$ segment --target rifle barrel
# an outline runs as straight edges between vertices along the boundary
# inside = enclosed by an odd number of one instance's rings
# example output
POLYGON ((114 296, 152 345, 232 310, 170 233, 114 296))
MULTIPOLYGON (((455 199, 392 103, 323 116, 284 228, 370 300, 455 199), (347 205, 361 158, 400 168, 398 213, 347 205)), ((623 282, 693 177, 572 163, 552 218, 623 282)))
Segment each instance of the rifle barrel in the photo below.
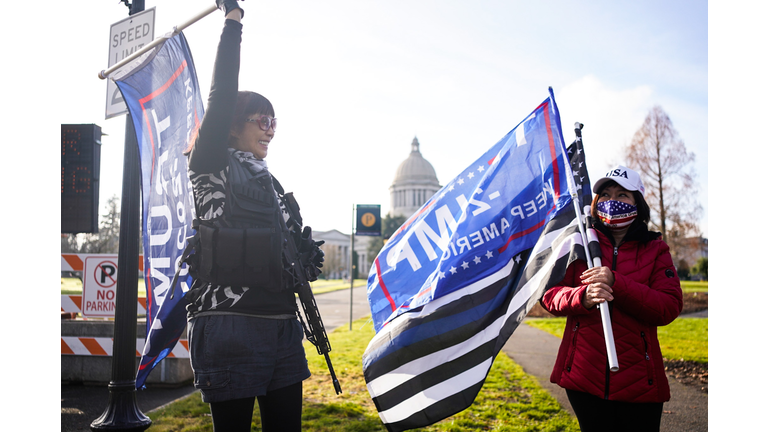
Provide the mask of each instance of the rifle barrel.
POLYGON ((336 376, 329 356, 328 353, 324 353, 329 370, 331 376, 335 391, 337 395, 342 393, 342 390, 339 382, 336 376))

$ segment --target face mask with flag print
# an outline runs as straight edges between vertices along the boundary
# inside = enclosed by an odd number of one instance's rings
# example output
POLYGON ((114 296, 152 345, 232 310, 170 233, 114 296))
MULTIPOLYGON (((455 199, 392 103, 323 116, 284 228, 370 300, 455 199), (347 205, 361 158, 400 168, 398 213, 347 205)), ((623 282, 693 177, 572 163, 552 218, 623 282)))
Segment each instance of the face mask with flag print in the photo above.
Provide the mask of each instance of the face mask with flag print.
POLYGON ((599 202, 597 205, 597 214, 602 223, 611 229, 622 229, 627 227, 637 218, 637 207, 620 201, 609 200, 607 201, 599 202))

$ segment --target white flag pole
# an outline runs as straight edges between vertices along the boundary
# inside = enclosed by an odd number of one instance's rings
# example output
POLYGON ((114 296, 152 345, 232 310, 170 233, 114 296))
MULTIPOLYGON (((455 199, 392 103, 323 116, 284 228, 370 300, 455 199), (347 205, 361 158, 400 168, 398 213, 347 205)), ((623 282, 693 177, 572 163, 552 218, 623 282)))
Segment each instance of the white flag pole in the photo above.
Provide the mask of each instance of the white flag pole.
MULTIPOLYGON (((615 372, 619 370, 617 356, 613 336, 612 323, 610 317, 609 309, 607 303, 603 303, 597 305, 601 315, 601 319, 604 331, 606 347, 606 351, 608 356, 610 371, 615 372)), ((590 264, 590 268, 602 266, 601 258, 597 257, 589 258, 588 244, 584 246, 587 251, 588 261, 590 264)), ((591 229, 587 231, 588 241, 597 241, 596 235, 594 234, 594 230, 591 229)), ((589 215, 591 210, 589 206, 585 206, 584 209, 585 215, 589 215)))
MULTIPOLYGON (((579 194, 573 179, 573 172, 567 157, 567 149, 565 146, 565 142, 561 140, 563 148, 563 153, 566 160, 564 164, 565 166, 568 188, 572 198, 576 215, 578 222, 578 226, 585 250, 587 258, 587 263, 589 268, 602 266, 600 258, 592 258, 588 248, 589 240, 584 227, 582 216, 582 211, 579 207, 579 194)), ((597 305, 601 315, 601 319, 603 326, 604 336, 610 371, 614 372, 618 371, 619 367, 608 307, 599 307, 602 305, 597 305)), ((575 123, 575 130, 578 140, 581 140, 581 128, 584 126, 580 123, 575 123)), ((550 95, 554 103, 554 95, 550 86, 550 95)), ((588 207, 586 205, 584 211, 587 211, 588 207)))
POLYGON ((213 5, 178 26, 174 26, 173 30, 155 39, 151 42, 132 54, 109 68, 98 73, 99 79, 106 79, 111 74, 147 52, 156 46, 175 36, 188 27, 218 9, 217 5, 213 5))

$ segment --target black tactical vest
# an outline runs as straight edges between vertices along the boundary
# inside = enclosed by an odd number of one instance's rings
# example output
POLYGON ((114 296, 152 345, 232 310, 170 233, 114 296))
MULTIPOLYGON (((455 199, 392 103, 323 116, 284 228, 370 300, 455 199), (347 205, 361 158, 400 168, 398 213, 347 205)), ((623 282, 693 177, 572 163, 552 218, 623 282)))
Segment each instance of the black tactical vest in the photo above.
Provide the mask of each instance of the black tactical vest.
POLYGON ((228 178, 226 184, 226 196, 223 216, 213 221, 199 221, 198 231, 200 244, 196 248, 197 252, 190 269, 194 277, 217 285, 232 286, 257 286, 272 291, 280 291, 285 289, 283 280, 282 245, 288 238, 287 230, 275 191, 271 175, 265 170, 254 174, 234 156, 230 154, 228 178))

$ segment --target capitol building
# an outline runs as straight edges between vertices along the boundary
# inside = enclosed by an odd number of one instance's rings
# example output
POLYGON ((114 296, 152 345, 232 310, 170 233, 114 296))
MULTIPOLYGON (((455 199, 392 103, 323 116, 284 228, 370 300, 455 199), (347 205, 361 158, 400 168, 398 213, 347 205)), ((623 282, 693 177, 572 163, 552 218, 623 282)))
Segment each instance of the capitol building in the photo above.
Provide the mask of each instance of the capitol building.
MULTIPOLYGON (((439 183, 433 166, 421 155, 419 140, 414 136, 409 156, 398 166, 392 183, 389 188, 390 194, 390 216, 403 216, 408 218, 415 212, 442 187, 439 183)), ((318 240, 324 240, 325 244, 321 247, 327 255, 323 271, 329 279, 348 278, 349 261, 350 235, 336 230, 313 232, 313 239, 318 240)), ((358 256, 358 278, 367 278, 374 257, 369 257, 367 250, 371 237, 365 236, 354 236, 354 249, 358 256)))

